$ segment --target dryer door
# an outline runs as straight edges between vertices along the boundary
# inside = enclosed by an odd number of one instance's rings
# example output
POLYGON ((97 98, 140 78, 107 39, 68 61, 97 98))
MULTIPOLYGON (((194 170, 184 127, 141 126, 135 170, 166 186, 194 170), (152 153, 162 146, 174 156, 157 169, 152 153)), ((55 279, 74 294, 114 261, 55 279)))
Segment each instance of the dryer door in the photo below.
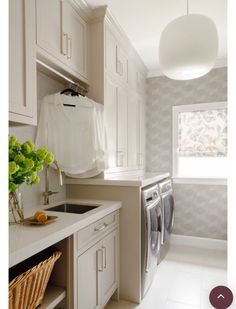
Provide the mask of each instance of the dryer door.
POLYGON ((161 209, 160 211, 161 201, 159 197, 156 201, 146 207, 146 226, 147 230, 146 237, 147 237, 146 242, 146 256, 145 271, 148 272, 151 268, 156 267, 159 253, 160 253, 161 235, 161 209))
POLYGON ((162 227, 162 245, 168 239, 173 229, 174 219, 174 204, 173 191, 171 190, 162 195, 162 211, 163 219, 162 217, 163 222, 162 227))

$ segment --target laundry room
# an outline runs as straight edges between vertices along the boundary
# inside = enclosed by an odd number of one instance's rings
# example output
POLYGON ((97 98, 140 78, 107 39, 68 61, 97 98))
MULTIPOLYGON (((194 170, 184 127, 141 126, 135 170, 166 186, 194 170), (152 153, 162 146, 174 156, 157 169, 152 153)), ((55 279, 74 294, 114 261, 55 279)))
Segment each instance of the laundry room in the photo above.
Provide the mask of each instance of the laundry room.
POLYGON ((9 0, 9 69, 9 88, 7 129, 8 165, 6 200, 8 241, 8 260, 7 301, 9 309, 104 309, 184 309, 233 308, 234 279, 229 268, 230 210, 228 206, 228 162, 231 115, 228 111, 228 88, 227 2, 220 0, 115 1, 110 0, 9 0))

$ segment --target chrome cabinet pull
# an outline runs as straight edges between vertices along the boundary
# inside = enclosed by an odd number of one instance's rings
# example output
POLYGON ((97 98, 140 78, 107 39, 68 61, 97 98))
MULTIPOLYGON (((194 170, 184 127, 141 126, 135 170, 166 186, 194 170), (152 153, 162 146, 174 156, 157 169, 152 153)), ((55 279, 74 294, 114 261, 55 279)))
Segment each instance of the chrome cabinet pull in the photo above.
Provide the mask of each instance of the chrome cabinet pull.
POLYGON ((68 37, 68 50, 69 50, 67 58, 70 59, 72 58, 72 38, 68 37))
POLYGON ((62 53, 64 56, 68 55, 68 35, 67 33, 63 33, 62 38, 62 53))
POLYGON ((103 251, 102 249, 98 249, 96 253, 97 253, 97 270, 100 272, 104 271, 103 270, 103 251))
POLYGON ((108 225, 107 223, 104 223, 98 227, 96 227, 95 226, 94 231, 100 231, 106 228, 108 225))
POLYGON ((106 247, 103 246, 102 248, 103 252, 103 268, 106 269, 107 260, 106 255, 106 247))

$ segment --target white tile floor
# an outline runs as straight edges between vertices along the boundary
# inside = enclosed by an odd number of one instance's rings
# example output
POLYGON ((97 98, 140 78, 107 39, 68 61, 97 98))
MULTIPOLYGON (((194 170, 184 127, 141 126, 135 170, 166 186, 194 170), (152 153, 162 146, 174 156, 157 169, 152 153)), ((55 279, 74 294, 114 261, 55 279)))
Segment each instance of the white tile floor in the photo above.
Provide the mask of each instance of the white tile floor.
POLYGON ((157 273, 153 283, 151 287, 140 305, 135 304, 128 302, 122 300, 118 302, 112 301, 106 306, 106 309, 209 309, 213 308, 208 301, 209 293, 214 286, 219 285, 226 285, 227 278, 226 265, 227 258, 225 252, 220 251, 179 246, 172 246, 165 260, 159 265, 157 273))

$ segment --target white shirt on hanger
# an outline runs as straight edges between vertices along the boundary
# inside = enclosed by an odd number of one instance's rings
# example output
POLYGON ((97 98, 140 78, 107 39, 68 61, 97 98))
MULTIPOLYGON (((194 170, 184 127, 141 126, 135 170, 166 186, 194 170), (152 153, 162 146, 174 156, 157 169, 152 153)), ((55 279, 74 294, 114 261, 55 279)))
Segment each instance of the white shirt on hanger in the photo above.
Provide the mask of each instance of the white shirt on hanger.
POLYGON ((69 96, 58 93, 52 95, 46 96, 43 100, 41 108, 38 128, 35 142, 38 147, 46 146, 49 150, 53 152, 60 166, 61 170, 65 172, 68 176, 82 178, 96 176, 107 168, 107 161, 105 149, 106 140, 103 119, 103 106, 86 97, 80 96, 69 96), (72 106, 66 106, 62 104, 67 104, 72 106))

